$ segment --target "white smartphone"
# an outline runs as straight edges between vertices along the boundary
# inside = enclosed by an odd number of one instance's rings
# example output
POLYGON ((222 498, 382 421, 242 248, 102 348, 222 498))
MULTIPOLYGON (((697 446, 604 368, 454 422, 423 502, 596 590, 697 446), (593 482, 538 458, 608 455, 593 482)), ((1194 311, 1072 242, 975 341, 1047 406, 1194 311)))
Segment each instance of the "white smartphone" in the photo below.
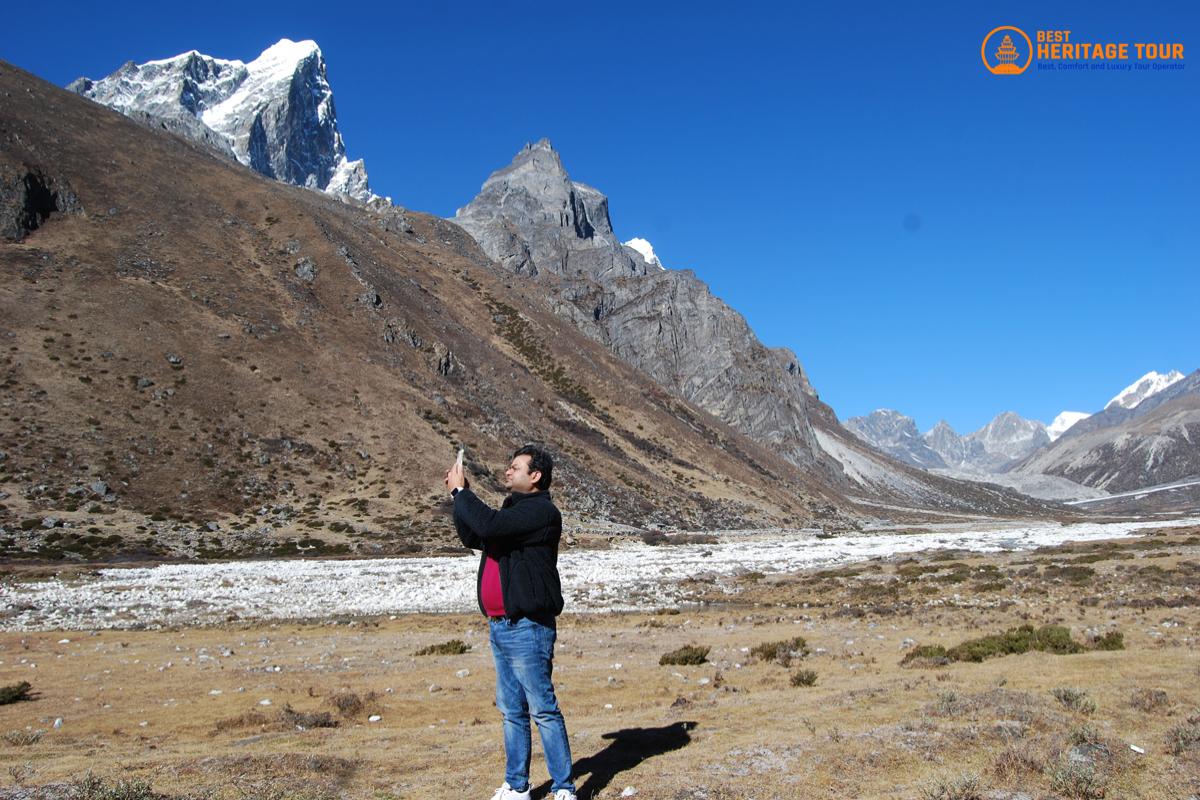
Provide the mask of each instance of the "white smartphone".
POLYGON ((465 452, 463 448, 459 448, 458 451, 456 464, 459 469, 462 469, 463 465, 464 452, 465 452))

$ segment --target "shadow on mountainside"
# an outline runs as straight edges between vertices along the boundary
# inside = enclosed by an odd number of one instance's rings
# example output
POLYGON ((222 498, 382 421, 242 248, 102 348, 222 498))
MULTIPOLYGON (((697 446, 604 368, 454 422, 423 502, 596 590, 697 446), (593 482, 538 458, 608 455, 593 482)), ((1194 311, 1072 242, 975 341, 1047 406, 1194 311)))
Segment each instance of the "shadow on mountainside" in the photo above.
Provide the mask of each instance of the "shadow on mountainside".
MULTIPOLYGON (((574 763, 572 776, 576 779, 579 800, 598 797, 619 773, 629 770, 648 759, 661 754, 684 747, 691 742, 690 732, 698 724, 693 721, 680 721, 667 726, 654 728, 629 728, 603 734, 601 738, 611 740, 610 744, 598 753, 578 760, 574 763), (586 781, 578 783, 579 776, 589 775, 586 781)), ((547 781, 531 790, 531 797, 537 799, 545 797, 549 792, 551 784, 547 781)))

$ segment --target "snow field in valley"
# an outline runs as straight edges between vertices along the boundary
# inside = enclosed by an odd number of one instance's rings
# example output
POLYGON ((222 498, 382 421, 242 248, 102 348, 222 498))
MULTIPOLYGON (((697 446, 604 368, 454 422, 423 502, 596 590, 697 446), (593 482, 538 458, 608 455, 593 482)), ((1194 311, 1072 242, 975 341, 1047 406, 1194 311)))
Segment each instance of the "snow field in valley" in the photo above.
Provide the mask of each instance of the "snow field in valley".
MULTIPOLYGON (((333 616, 476 611, 475 580, 478 558, 469 555, 362 560, 285 560, 163 565, 149 568, 107 569, 68 578, 0 585, 0 629, 11 631, 58 629, 114 629, 219 623, 234 617, 243 620, 324 618, 333 616)), ((699 576, 721 580, 747 571, 786 572, 863 561, 871 558, 942 549, 961 549, 976 552, 1023 550, 1066 542, 1137 536, 1142 529, 1200 524, 1200 518, 1168 522, 980 524, 940 526, 927 533, 872 532, 821 538, 811 531, 717 531, 720 544, 647 546, 635 538, 605 550, 562 550, 558 559, 567 612, 668 608, 689 600, 682 579, 699 576)))

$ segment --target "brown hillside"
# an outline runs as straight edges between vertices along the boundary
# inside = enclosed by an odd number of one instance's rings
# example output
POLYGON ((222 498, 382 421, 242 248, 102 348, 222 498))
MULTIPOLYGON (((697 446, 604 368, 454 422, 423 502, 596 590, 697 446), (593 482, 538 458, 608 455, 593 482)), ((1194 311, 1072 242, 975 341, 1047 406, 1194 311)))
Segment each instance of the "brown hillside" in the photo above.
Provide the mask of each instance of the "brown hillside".
POLYGON ((837 522, 834 493, 707 414, 671 396, 549 311, 537 288, 494 270, 466 233, 439 218, 397 210, 379 213, 260 177, 170 133, 150 129, 0 61, 0 245, 0 493, 5 556, 218 555, 259 551, 394 552, 452 544, 441 477, 457 446, 465 446, 476 486, 499 491, 494 472, 521 442, 544 441, 557 456, 555 495, 575 530, 617 522, 638 526, 700 527, 837 522), (68 528, 40 526, 47 515, 68 523, 68 528))

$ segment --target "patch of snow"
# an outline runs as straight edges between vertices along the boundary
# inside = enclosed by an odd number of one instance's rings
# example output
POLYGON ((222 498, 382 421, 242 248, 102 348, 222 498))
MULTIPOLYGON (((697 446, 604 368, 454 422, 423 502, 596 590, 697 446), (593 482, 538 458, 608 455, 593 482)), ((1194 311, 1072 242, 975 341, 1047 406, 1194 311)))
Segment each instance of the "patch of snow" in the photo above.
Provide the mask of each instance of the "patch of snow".
POLYGON ((1159 492, 1200 485, 1200 480, 1190 481, 1143 488, 1132 491, 1122 493, 1107 495, 1102 497, 1072 501, 1065 503, 1067 505, 1082 505, 1100 500, 1130 497, 1141 497, 1159 492))
MULTIPOLYGON (((319 56, 320 51, 315 42, 308 40, 298 43, 283 38, 245 66, 247 75, 232 94, 221 102, 205 110, 200 116, 202 122, 235 143, 235 152, 249 164, 248 132, 238 133, 237 127, 243 119, 252 115, 263 102, 263 97, 270 97, 273 93, 269 87, 275 84, 290 82, 302 61, 315 54, 319 56)), ((332 95, 322 75, 317 87, 323 99, 332 95)))
MULTIPOLYGON (((102 569, 82 579, 33 581, 7 586, 0 595, 0 629, 10 631, 69 629, 117 629, 223 623, 232 613, 243 619, 324 618, 338 616, 477 611, 475 584, 478 558, 467 556, 362 560, 294 560, 162 565, 150 568, 102 569)), ((651 547, 634 540, 606 550, 561 552, 558 561, 568 611, 579 612, 659 608, 688 602, 688 588, 680 581, 664 578, 669 568, 678 576, 712 575, 717 581, 746 571, 785 572, 926 550, 955 549, 983 552, 1028 549, 1065 542, 1136 536, 1141 528, 1200 524, 1196 518, 1166 522, 1084 523, 1066 526, 1053 522, 959 524, 920 534, 877 532, 822 538, 815 531, 719 532, 720 544, 651 547)))
POLYGON ((1106 409, 1116 405, 1129 409, 1134 408, 1147 398, 1164 390, 1185 377, 1181 372, 1174 370, 1164 375, 1154 371, 1148 373, 1120 392, 1105 405, 1106 409))
POLYGON ((1076 423, 1091 416, 1089 413, 1073 411, 1063 411, 1057 415, 1051 424, 1047 427, 1046 431, 1052 442, 1056 440, 1076 423))
POLYGON ((659 266, 660 270, 666 270, 654 252, 653 245, 647 240, 639 237, 635 237, 623 244, 637 251, 649 265, 659 266))
POLYGON ((1110 496, 1103 489, 1081 485, 1064 477, 1034 473, 1009 472, 1005 473, 993 473, 965 468, 928 470, 932 473, 961 480, 995 484, 1008 487, 1034 498, 1055 501, 1070 501, 1084 499, 1100 499, 1110 496))

